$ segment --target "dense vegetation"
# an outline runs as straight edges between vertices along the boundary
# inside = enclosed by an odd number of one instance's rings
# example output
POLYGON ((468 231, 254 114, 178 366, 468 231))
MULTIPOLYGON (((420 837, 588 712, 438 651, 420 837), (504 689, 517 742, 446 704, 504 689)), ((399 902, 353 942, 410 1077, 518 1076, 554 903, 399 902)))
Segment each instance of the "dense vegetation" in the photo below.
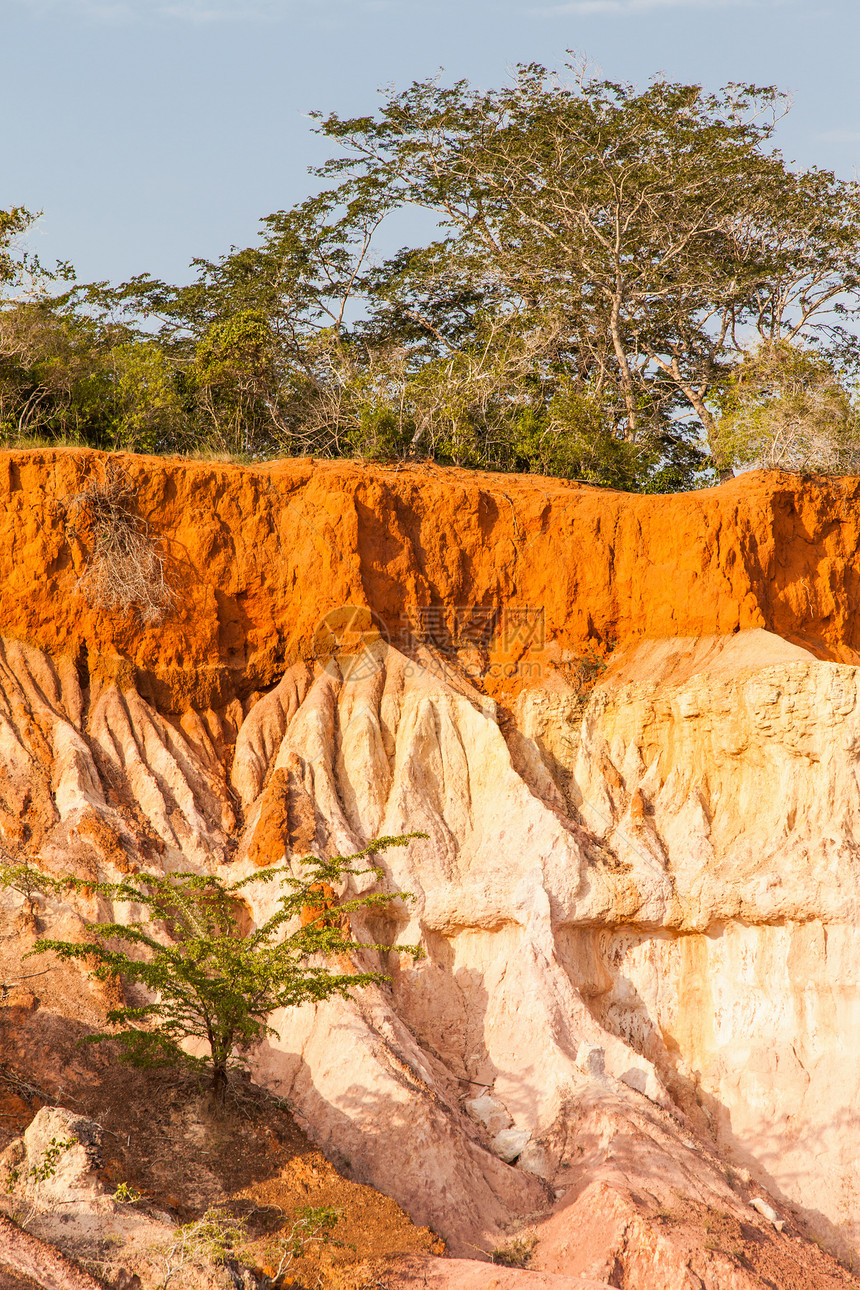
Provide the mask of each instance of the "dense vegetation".
POLYGON ((317 116, 316 128, 338 151, 317 173, 322 190, 294 208, 265 217, 257 244, 194 263, 191 284, 175 287, 145 274, 119 286, 78 283, 69 264, 48 272, 19 248, 31 216, 20 208, 0 214, 0 426, 7 442, 59 441, 152 452, 225 451, 252 457, 297 454, 422 458, 468 466, 549 473, 627 489, 666 491, 706 483, 734 465, 757 463, 798 469, 855 470, 860 462, 860 416, 854 390, 858 352, 854 321, 860 298, 860 187, 821 169, 793 169, 772 143, 786 100, 774 89, 732 84, 717 93, 657 79, 645 90, 529 64, 503 89, 480 92, 463 80, 447 88, 434 78, 389 95, 375 115, 356 119, 317 116), (428 213, 432 237, 384 258, 376 250, 386 218, 406 206, 428 213))

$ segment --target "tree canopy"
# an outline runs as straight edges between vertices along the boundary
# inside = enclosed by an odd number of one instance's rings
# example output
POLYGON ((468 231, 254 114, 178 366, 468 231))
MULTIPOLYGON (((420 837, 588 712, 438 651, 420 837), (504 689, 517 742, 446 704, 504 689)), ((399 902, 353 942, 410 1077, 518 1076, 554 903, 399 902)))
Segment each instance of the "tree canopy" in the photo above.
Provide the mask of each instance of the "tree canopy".
MULTIPOLYGON (((317 114, 315 128, 337 151, 316 173, 322 189, 293 208, 265 217, 257 244, 193 263, 194 281, 178 288, 143 275, 118 287, 77 284, 5 307, 0 317, 0 416, 8 436, 69 434, 99 444, 168 451, 206 444, 251 455, 300 454, 423 457, 460 465, 546 472, 622 488, 661 491, 706 483, 731 465, 730 437, 717 426, 756 353, 792 368, 795 353, 825 365, 845 407, 854 407, 860 268, 860 186, 823 169, 789 165, 774 143, 787 98, 774 88, 732 83, 715 92, 659 78, 641 88, 529 63, 500 90, 432 78, 386 94, 376 114, 355 118, 317 114), (406 207, 427 213, 433 236, 383 257, 377 251, 388 217, 406 207)), ((854 421, 829 417, 827 435, 841 444, 826 460, 856 469, 854 421)))
MULTIPOLYGON (((378 838, 356 854, 323 860, 309 855, 300 862, 298 875, 288 866, 271 866, 229 884, 213 874, 181 873, 133 875, 118 883, 85 883, 71 878, 64 885, 133 909, 135 917, 127 922, 113 920, 88 924, 86 939, 73 942, 40 938, 32 953, 52 952, 64 961, 81 960, 97 978, 145 986, 149 1000, 113 1008, 107 1015, 115 1030, 92 1036, 92 1041, 117 1040, 130 1061, 146 1065, 164 1061, 209 1065, 215 1091, 223 1098, 229 1065, 238 1049, 275 1032, 267 1021, 275 1010, 340 995, 385 979, 379 971, 354 967, 355 954, 394 948, 358 941, 349 931, 349 916, 356 911, 388 906, 405 893, 374 890, 338 902, 336 914, 329 909, 335 885, 357 875, 382 880, 383 874, 374 857, 391 846, 402 846, 421 834, 378 838), (251 926, 241 894, 251 884, 277 883, 281 890, 273 913, 258 926, 251 926), (181 1045, 195 1039, 208 1048, 209 1058, 199 1059, 181 1045)), ((396 947, 417 954, 415 947, 396 947)), ((20 890, 20 872, 13 873, 20 890)))

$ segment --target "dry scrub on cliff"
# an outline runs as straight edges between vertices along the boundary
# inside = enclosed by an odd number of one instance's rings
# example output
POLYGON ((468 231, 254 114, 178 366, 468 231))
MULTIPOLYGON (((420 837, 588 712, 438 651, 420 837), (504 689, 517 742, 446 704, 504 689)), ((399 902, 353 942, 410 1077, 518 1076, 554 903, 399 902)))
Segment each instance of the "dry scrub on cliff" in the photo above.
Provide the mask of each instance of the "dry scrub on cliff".
POLYGON ((105 462, 103 479, 93 479, 86 487, 63 502, 67 536, 77 539, 87 550, 85 566, 76 587, 94 608, 124 612, 135 611, 145 623, 158 623, 163 619, 174 596, 164 576, 164 559, 146 521, 137 514, 135 507, 136 486, 118 460, 110 458, 105 462))

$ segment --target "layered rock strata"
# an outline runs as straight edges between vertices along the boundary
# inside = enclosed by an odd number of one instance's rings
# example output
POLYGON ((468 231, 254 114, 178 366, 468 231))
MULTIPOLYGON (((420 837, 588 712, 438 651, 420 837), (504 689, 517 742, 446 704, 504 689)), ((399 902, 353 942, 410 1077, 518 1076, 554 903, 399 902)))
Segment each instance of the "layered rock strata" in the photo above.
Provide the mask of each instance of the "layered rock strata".
MULTIPOLYGON (((272 1018, 278 1036, 251 1054, 257 1080, 290 1097, 308 1130, 342 1170, 393 1195, 414 1219, 440 1231, 461 1260, 485 1257, 528 1235, 531 1271, 503 1275, 547 1286, 577 1277, 634 1290, 656 1287, 838 1286, 856 1281, 806 1240, 813 1236, 848 1265, 860 1256, 856 1039, 858 842, 856 545, 860 530, 858 483, 754 476, 697 496, 634 498, 541 480, 299 463, 257 470, 128 459, 140 514, 161 546, 176 599, 160 627, 86 605, 77 582, 89 552, 65 525, 63 501, 102 466, 94 454, 8 454, 0 555, 0 828, 5 849, 56 874, 112 878, 131 869, 192 867, 238 877, 309 852, 351 853, 376 835, 420 831, 429 836, 385 854, 386 883, 415 897, 357 929, 368 939, 422 944, 426 957, 387 956, 390 985, 272 1018), (480 609, 497 615, 490 637, 449 624, 480 609), (531 631, 499 633, 500 616, 515 609, 531 631)), ((49 900, 40 915, 54 934, 80 934, 97 909, 49 900)), ((263 884, 246 889, 253 918, 267 914, 274 892, 263 884)), ((22 901, 3 895, 10 927, 22 901)))

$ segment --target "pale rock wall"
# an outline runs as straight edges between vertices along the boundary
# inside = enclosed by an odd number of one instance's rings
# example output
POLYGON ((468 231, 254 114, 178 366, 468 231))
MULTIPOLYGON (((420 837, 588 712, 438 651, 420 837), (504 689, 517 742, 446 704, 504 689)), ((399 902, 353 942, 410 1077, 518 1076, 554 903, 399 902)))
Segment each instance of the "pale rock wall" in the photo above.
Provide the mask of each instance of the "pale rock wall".
MULTIPOLYGON (((196 572, 176 619, 154 634, 92 614, 75 625, 15 567, 7 571, 0 656, 0 840, 9 854, 91 881, 143 868, 197 868, 235 877, 315 851, 350 853, 378 834, 428 834, 383 856, 387 884, 414 897, 355 926, 366 939, 422 943, 426 957, 387 956, 390 985, 273 1018, 278 1035, 251 1054, 256 1077, 291 1100, 308 1131, 351 1176, 380 1188, 446 1236, 453 1254, 484 1257, 525 1223, 540 1237, 534 1266, 549 1276, 584 1277, 633 1290, 749 1290, 767 1283, 816 1290, 857 1283, 830 1262, 797 1276, 816 1257, 800 1231, 804 1222, 842 1258, 860 1260, 857 1191, 858 823, 857 625, 850 606, 858 516, 855 485, 838 481, 814 493, 760 479, 689 499, 631 499, 553 484, 491 479, 428 487, 442 508, 436 516, 413 477, 302 465, 259 474, 165 465, 143 476, 141 499, 163 504, 177 544, 183 507, 198 518, 182 532, 185 568, 196 572), (549 645, 529 684, 473 685, 455 660, 378 643, 358 657, 315 661, 306 641, 321 607, 366 602, 393 617, 408 597, 452 603, 546 603, 549 645), (591 692, 576 683, 567 654, 590 636, 619 646, 591 692), (705 1239, 717 1216, 745 1244, 743 1259, 705 1239), (749 1203, 761 1194, 787 1228, 780 1232, 749 1203), (560 572, 548 555, 560 543, 578 554, 560 572)), ((51 487, 35 461, 10 462, 6 535, 52 571, 51 595, 67 603, 76 571, 51 516, 51 489, 71 488, 74 458, 55 454, 51 487)), ((40 910, 49 934, 108 911, 84 899, 77 912, 51 897, 40 910)), ((278 894, 266 883, 246 888, 252 918, 264 919, 278 894)), ((10 919, 25 913, 8 891, 0 904, 10 919)))
POLYGON ((771 1189, 809 1214, 819 1235, 844 1254, 858 1249, 860 1181, 857 1145, 860 1134, 860 936, 858 932, 860 712, 857 669, 829 663, 798 661, 697 674, 677 683, 611 680, 594 693, 576 728, 562 715, 546 719, 567 757, 567 789, 583 822, 630 870, 623 924, 565 927, 558 943, 570 977, 600 1023, 651 1061, 674 1092, 698 1101, 717 1143, 771 1189), (665 914, 655 927, 649 885, 665 900, 665 914))
MULTIPOLYGON (((736 665, 696 669, 682 682, 627 680, 622 665, 585 700, 555 683, 524 695, 518 721, 502 730, 490 705, 438 659, 414 660, 383 646, 352 675, 298 665, 241 720, 228 776, 203 717, 170 723, 132 690, 82 694, 76 673, 27 646, 7 645, 0 674, 0 713, 5 717, 4 832, 13 845, 28 811, 39 824, 39 852, 52 871, 105 876, 138 864, 220 866, 232 853, 234 875, 317 848, 350 852, 377 835, 419 829, 430 836, 384 856, 389 883, 415 897, 366 930, 369 938, 424 944, 425 959, 389 955, 392 987, 273 1018, 278 1035, 253 1058, 258 1078, 292 1099, 312 1134, 352 1175, 391 1193, 417 1219, 443 1230, 454 1253, 488 1252, 515 1222, 562 1205, 544 1237, 545 1250, 586 1178, 572 1174, 589 1105, 602 1117, 589 1177, 629 1204, 608 1163, 623 1123, 640 1123, 625 1149, 654 1196, 684 1194, 702 1205, 739 1206, 703 1144, 711 1141, 780 1199, 795 1205, 841 1255, 856 1250, 857 1065, 852 1050, 857 983, 854 749, 858 740, 855 668, 803 659, 766 664, 768 642, 755 634, 753 666, 744 666, 743 641, 726 646, 736 665), (244 811, 245 827, 236 841, 232 800, 244 811), (490 1100, 493 1117, 474 1111, 476 1096, 490 1100), (695 1151, 684 1121, 704 1135, 695 1151)), ((618 1252, 595 1258, 595 1232, 576 1266, 557 1261, 546 1270, 609 1278, 618 1252)), ((270 912, 277 893, 264 883, 246 890, 258 918, 270 912)))

